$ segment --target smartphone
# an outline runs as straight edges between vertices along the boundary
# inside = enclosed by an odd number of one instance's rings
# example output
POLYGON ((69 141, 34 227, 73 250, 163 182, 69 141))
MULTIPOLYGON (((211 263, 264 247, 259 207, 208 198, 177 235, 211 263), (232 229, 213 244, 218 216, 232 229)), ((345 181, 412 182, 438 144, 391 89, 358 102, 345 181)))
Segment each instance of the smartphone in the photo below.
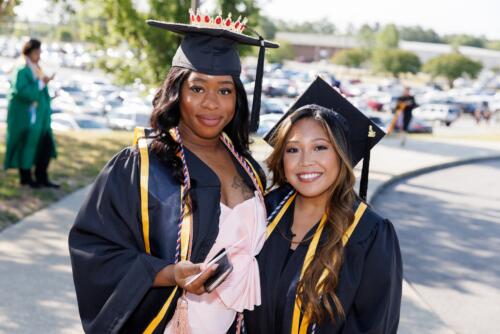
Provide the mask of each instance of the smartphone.
MULTIPOLYGON (((219 264, 213 275, 205 281, 204 286, 207 292, 210 292, 222 283, 232 271, 233 267, 227 255, 228 252, 239 244, 246 239, 246 235, 244 237, 232 245, 226 248, 222 248, 206 265, 207 268, 216 263, 219 264)), ((189 278, 186 285, 190 284, 203 274, 203 272, 198 273, 189 278)))
POLYGON ((205 290, 209 293, 219 286, 228 276, 232 272, 233 268, 232 264, 227 256, 227 253, 225 247, 217 253, 213 259, 209 261, 210 265, 215 263, 219 264, 213 275, 208 278, 204 283, 205 290))

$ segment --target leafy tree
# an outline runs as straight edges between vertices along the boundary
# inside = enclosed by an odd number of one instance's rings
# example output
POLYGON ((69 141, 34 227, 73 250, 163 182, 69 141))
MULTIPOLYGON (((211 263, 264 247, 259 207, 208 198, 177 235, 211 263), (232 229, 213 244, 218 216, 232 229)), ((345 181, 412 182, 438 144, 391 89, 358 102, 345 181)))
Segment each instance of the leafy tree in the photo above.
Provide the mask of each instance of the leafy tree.
POLYGON ((453 85, 453 81, 463 75, 467 75, 475 79, 483 67, 481 62, 475 61, 465 56, 458 53, 452 53, 435 57, 431 59, 424 65, 423 70, 434 77, 441 76, 446 77, 451 88, 453 85))
POLYGON ((375 70, 381 72, 387 72, 391 73, 395 77, 402 73, 416 73, 420 71, 421 64, 420 60, 417 55, 411 52, 398 49, 379 49, 374 52, 373 58, 372 60, 375 70))
POLYGON ((499 50, 500 52, 500 40, 495 40, 493 41, 489 41, 486 45, 487 48, 490 49, 495 50, 499 50))
POLYGON ((444 43, 444 41, 434 30, 430 29, 424 29, 419 26, 404 26, 398 27, 399 35, 401 40, 414 41, 420 42, 435 43, 444 43))
POLYGON ((464 34, 460 34, 458 35, 448 35, 444 37, 445 40, 448 44, 457 45, 471 46, 474 47, 483 48, 485 47, 487 43, 487 39, 484 37, 478 37, 464 34))
POLYGON ((265 16, 260 16, 258 28, 261 33, 262 33, 263 37, 269 40, 273 40, 278 29, 276 25, 272 20, 265 16))
POLYGON ((19 5, 21 1, 22 0, 0 0, 0 19, 1 21, 3 17, 13 16, 14 14, 13 10, 15 6, 19 5))
POLYGON ((363 49, 355 48, 357 49, 347 49, 338 51, 332 58, 332 62, 336 64, 351 67, 359 68, 365 62, 370 58, 370 53, 363 49))
POLYGON ((277 63, 281 64, 286 60, 291 60, 295 58, 294 50, 292 46, 292 45, 287 42, 283 41, 278 41, 280 47, 276 49, 270 49, 266 51, 266 59, 271 63, 277 63))
MULTIPOLYGON (((139 8, 137 0, 80 0, 81 7, 76 12, 78 19, 82 39, 93 42, 104 56, 98 62, 99 66, 108 72, 113 73, 118 81, 124 83, 132 83, 139 77, 144 83, 157 85, 164 79, 181 38, 177 35, 160 29, 150 27, 145 23, 146 19, 154 19, 166 21, 187 23, 189 19, 188 11, 191 5, 191 0, 168 1, 162 0, 144 0, 139 8)), ((218 3, 225 17, 230 11, 234 20, 240 15, 249 17, 249 26, 255 26, 258 21, 258 7, 251 0, 219 0, 218 3)), ((70 0, 50 0, 59 3, 70 3, 70 0)))
POLYGON ((334 34, 336 30, 336 26, 333 23, 326 19, 320 19, 322 20, 303 22, 304 23, 288 22, 281 20, 277 20, 276 25, 279 31, 295 32, 300 33, 305 33, 328 34, 334 34))
POLYGON ((59 40, 65 42, 71 42, 75 40, 75 37, 69 27, 65 26, 61 26, 56 29, 55 33, 57 40, 59 40))
POLYGON ((384 26, 384 27, 381 31, 377 33, 376 38, 376 46, 379 48, 389 49, 393 48, 397 48, 399 43, 399 35, 397 27, 393 24, 391 24, 384 26))
POLYGON ((364 48, 370 50, 374 48, 376 44, 376 34, 379 30, 379 28, 380 28, 378 24, 374 25, 373 27, 367 24, 364 24, 358 31, 356 36, 358 41, 362 48, 364 48))

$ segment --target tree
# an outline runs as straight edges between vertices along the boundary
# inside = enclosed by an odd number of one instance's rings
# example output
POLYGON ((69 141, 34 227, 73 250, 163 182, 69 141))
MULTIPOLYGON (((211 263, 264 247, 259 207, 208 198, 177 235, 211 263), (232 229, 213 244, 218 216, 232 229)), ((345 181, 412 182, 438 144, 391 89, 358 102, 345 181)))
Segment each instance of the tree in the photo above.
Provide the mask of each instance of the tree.
MULTIPOLYGON (((134 0, 81 0, 81 6, 77 13, 82 38, 95 44, 105 56, 100 59, 98 65, 106 71, 113 73, 118 82, 125 83, 130 83, 139 78, 146 84, 158 85, 164 78, 168 70, 181 38, 180 36, 161 29, 151 27, 146 24, 146 19, 154 19, 175 22, 189 22, 189 16, 188 11, 191 5, 191 0, 168 1, 162 0, 145 0, 141 2, 134 0), (119 56, 109 56, 109 54, 116 54, 119 56)), ((240 15, 249 17, 249 26, 255 26, 258 19, 258 8, 251 0, 218 0, 224 16, 231 12, 234 20, 240 15)), ((65 3, 69 0, 53 0, 52 1, 65 3)))
POLYGON ((500 51, 500 40, 492 40, 494 41, 489 41, 486 46, 489 49, 497 50, 500 51))
POLYGON ((292 45, 287 42, 283 41, 278 41, 280 47, 276 49, 270 49, 266 51, 266 59, 271 63, 277 63, 281 64, 286 60, 291 60, 295 58, 294 50, 292 46, 292 45))
POLYGON ((358 49, 351 49, 341 50, 336 53, 332 58, 332 62, 336 64, 351 67, 359 68, 365 62, 370 58, 370 53, 365 50, 357 48, 358 49))
POLYGON ((273 40, 278 29, 274 22, 272 20, 265 16, 260 16, 259 25, 258 24, 259 31, 261 31, 264 38, 269 40, 273 40))
POLYGON ((391 73, 395 77, 402 73, 418 73, 420 69, 421 65, 420 60, 417 55, 411 52, 397 49, 379 49, 374 52, 373 59, 373 65, 375 70, 381 72, 387 72, 391 73))
POLYGON ((445 41, 449 44, 455 45, 459 45, 470 46, 474 47, 483 48, 485 47, 487 43, 487 39, 484 37, 479 37, 463 34, 459 34, 461 35, 449 35, 444 37, 445 41))
POLYGON ((403 26, 398 28, 399 35, 401 40, 414 41, 432 43, 444 43, 444 41, 434 30, 430 29, 424 29, 419 26, 413 26, 407 27, 403 26))
POLYGON ((336 26, 332 22, 325 18, 320 20, 303 22, 304 23, 289 22, 281 20, 276 21, 276 25, 279 31, 295 32, 300 33, 305 33, 328 34, 334 34, 336 30, 336 26))
POLYGON ((377 48, 389 49, 396 48, 398 47, 399 43, 399 35, 397 27, 393 24, 391 24, 384 26, 384 27, 381 31, 377 33, 376 38, 376 44, 377 48))
POLYGON ((378 32, 379 28, 378 24, 374 25, 373 27, 367 24, 364 24, 358 31, 357 36, 356 36, 358 41, 362 48, 364 48, 370 50, 374 48, 376 43, 376 33, 378 32))
POLYGON ((483 66, 481 62, 475 61, 465 56, 458 53, 452 53, 435 57, 431 59, 424 65, 423 70, 434 77, 441 76, 445 77, 448 81, 450 87, 453 87, 453 81, 463 75, 468 75, 472 78, 476 78, 483 66))
POLYGON ((22 0, 0 0, 0 20, 4 17, 11 16, 15 15, 14 14, 13 10, 15 6, 19 5, 21 1, 22 0))

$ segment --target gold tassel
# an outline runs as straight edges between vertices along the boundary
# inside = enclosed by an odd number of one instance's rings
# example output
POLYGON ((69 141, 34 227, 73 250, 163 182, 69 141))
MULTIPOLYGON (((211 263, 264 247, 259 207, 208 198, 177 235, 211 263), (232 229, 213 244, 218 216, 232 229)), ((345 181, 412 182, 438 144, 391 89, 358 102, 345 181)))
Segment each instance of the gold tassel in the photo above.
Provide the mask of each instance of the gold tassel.
POLYGON ((190 334, 190 331, 188 315, 188 303, 183 294, 179 299, 178 298, 176 309, 172 319, 173 327, 173 332, 176 334, 190 334))

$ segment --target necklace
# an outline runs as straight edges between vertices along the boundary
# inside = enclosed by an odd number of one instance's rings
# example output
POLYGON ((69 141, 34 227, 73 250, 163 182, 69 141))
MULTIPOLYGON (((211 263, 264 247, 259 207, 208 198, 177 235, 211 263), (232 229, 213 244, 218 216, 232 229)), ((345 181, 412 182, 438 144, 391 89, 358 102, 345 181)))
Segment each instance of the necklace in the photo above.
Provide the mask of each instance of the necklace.
POLYGON ((294 241, 293 238, 297 235, 293 233, 291 233, 291 237, 292 239, 288 238, 280 228, 278 230, 281 236, 286 240, 292 244, 303 244, 308 242, 313 238, 314 234, 305 239, 303 239, 299 241, 294 241))

